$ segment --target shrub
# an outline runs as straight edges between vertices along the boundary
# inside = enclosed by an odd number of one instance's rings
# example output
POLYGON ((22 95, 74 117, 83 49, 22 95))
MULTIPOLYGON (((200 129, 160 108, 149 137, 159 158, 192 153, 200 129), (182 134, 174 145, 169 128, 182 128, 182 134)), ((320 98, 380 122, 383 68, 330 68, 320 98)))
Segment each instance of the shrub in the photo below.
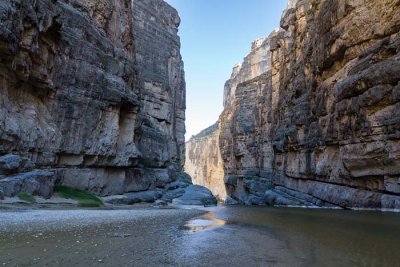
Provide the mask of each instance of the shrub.
POLYGON ((64 186, 56 186, 53 191, 62 197, 69 199, 72 199, 78 201, 80 207, 98 207, 103 206, 103 204, 102 200, 93 194, 86 191, 81 190, 64 186))
POLYGON ((30 203, 36 203, 36 199, 32 194, 26 193, 20 192, 22 193, 18 193, 17 196, 19 199, 30 203))

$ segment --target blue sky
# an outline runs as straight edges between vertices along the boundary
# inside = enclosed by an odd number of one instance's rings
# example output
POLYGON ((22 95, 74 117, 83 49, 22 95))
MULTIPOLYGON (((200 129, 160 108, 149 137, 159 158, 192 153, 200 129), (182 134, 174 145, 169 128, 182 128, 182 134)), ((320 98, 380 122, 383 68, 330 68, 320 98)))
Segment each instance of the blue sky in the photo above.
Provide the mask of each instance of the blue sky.
POLYGON ((216 122, 223 108, 223 88, 226 80, 230 77, 232 68, 235 64, 240 63, 250 50, 251 42, 261 37, 267 36, 273 30, 278 27, 282 12, 286 6, 288 0, 165 0, 178 10, 182 21, 179 32, 181 39, 182 47, 181 51, 185 65, 187 92, 187 100, 186 123, 187 130, 186 137, 187 141, 193 135, 216 122))

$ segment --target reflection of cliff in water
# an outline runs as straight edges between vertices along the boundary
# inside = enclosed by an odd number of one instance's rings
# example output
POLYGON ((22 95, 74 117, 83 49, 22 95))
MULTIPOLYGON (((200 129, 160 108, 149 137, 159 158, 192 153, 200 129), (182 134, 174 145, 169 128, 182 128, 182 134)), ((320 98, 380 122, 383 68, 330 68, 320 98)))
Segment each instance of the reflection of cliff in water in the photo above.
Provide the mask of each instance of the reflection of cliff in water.
MULTIPOLYGON (((218 227, 208 228, 204 231, 196 231, 183 236, 182 243, 179 244, 184 252, 182 257, 189 262, 198 261, 198 265, 203 266, 207 264, 223 266, 263 266, 267 265, 288 266, 392 266, 396 266, 400 258, 398 251, 400 240, 398 233, 400 229, 400 214, 394 213, 367 212, 334 210, 308 209, 276 208, 239 206, 224 207, 208 208, 212 212, 208 214, 216 219, 223 220, 224 224, 218 227)), ((209 216, 207 222, 212 221, 209 216)))

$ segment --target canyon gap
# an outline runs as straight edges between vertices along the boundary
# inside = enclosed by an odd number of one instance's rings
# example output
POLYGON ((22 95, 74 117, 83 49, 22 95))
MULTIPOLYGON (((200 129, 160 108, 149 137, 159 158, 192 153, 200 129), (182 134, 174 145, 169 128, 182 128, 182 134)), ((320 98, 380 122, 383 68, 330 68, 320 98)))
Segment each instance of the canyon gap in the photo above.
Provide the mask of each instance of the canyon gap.
POLYGON ((242 64, 234 67, 232 75, 225 85, 224 96, 224 110, 215 126, 186 142, 186 171, 199 183, 207 186, 215 193, 226 190, 228 195, 245 204, 295 205, 308 206, 399 209, 400 203, 400 2, 388 0, 377 1, 329 0, 291 0, 282 16, 280 27, 266 38, 254 41, 251 51, 242 64), (217 143, 220 148, 215 151, 217 143))

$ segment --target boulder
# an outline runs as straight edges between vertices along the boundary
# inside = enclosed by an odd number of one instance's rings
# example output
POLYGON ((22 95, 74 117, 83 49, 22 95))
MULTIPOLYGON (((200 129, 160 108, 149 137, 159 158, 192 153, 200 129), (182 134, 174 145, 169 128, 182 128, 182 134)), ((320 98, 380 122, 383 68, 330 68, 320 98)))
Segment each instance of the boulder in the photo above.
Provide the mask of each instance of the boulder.
POLYGON ((164 200, 160 199, 159 199, 155 201, 153 205, 153 207, 158 207, 167 206, 168 204, 168 202, 164 200))
POLYGON ((227 196, 224 203, 226 205, 238 205, 239 203, 238 201, 229 196, 227 196))
POLYGON ((159 190, 151 190, 147 191, 137 192, 126 193, 122 195, 115 195, 111 196, 103 197, 103 202, 108 204, 123 205, 131 205, 137 203, 141 203, 145 202, 150 203, 154 202, 160 198, 161 198, 162 194, 163 193, 159 190))
POLYGON ((162 192, 159 190, 151 190, 147 191, 139 192, 127 193, 123 195, 126 196, 128 200, 128 204, 131 204, 145 202, 151 203, 162 197, 162 192))
POLYGON ((0 157, 0 174, 9 174, 16 173, 27 167, 30 165, 28 160, 18 155, 10 154, 3 156, 0 157))
POLYGON ((176 189, 167 191, 163 194, 162 199, 169 202, 172 202, 173 199, 178 198, 185 194, 185 189, 183 188, 178 188, 176 189))
POLYGON ((184 172, 179 172, 178 175, 177 180, 185 181, 189 183, 190 184, 194 183, 192 182, 192 178, 188 173, 184 172))
POLYGON ((249 178, 245 178, 243 181, 244 186, 248 191, 249 193, 259 197, 260 198, 262 198, 267 190, 269 190, 273 188, 273 182, 269 179, 260 178, 260 179, 254 178, 256 179, 249 178))
POLYGON ((105 204, 122 205, 127 205, 129 204, 129 200, 127 196, 121 195, 114 195, 110 196, 104 197, 102 199, 105 204))
POLYGON ((218 204, 216 199, 212 194, 210 190, 204 187, 197 185, 191 185, 186 188, 184 193, 181 197, 173 199, 171 203, 178 205, 214 205, 218 204))
POLYGON ((191 184, 188 180, 184 179, 179 179, 175 181, 166 185, 165 188, 165 189, 169 190, 173 190, 179 188, 183 188, 187 187, 191 184))
POLYGON ((22 192, 40 196, 47 198, 51 197, 56 179, 53 171, 45 170, 36 170, 34 171, 15 175, 4 177, 6 178, 0 178, 0 188, 4 193, 4 197, 13 197, 22 192))

